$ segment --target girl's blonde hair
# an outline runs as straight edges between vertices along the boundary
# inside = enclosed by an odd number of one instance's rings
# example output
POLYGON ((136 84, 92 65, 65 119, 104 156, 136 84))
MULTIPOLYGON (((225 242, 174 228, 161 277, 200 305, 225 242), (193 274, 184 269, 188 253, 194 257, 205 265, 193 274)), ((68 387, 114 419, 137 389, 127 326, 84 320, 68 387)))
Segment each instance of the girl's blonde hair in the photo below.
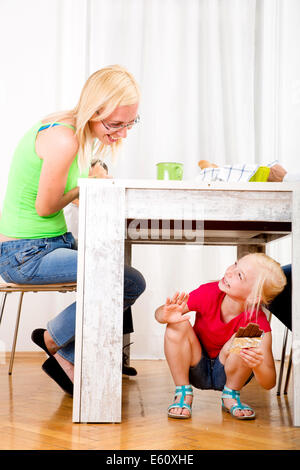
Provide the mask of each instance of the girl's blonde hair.
POLYGON ((253 300, 248 307, 250 307, 250 319, 255 309, 257 313, 261 304, 267 306, 284 288, 287 282, 285 275, 279 263, 269 256, 263 253, 252 253, 244 256, 253 258, 258 269, 258 274, 251 293, 249 297, 253 300))
POLYGON ((81 171, 89 167, 91 161, 96 155, 103 158, 110 147, 114 156, 121 144, 121 139, 110 145, 100 144, 95 154, 94 141, 88 124, 94 114, 98 112, 98 116, 93 118, 94 121, 100 121, 106 118, 119 106, 124 106, 138 103, 140 99, 140 92, 139 87, 133 75, 120 65, 113 65, 101 69, 93 73, 86 82, 82 90, 80 98, 76 106, 73 110, 65 111, 47 116, 47 120, 54 122, 65 119, 75 119, 76 134, 79 142, 78 159, 78 164, 81 171))

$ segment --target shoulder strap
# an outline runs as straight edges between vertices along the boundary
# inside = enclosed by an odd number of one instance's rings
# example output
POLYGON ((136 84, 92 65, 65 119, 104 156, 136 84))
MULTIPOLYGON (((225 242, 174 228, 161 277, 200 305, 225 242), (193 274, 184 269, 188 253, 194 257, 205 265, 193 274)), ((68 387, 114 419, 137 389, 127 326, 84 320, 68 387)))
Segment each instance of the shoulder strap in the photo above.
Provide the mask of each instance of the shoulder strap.
POLYGON ((76 130, 77 129, 73 126, 69 124, 58 122, 53 122, 55 123, 51 123, 43 125, 38 129, 38 133, 39 132, 43 130, 52 127, 60 125, 73 129, 75 132, 76 130))

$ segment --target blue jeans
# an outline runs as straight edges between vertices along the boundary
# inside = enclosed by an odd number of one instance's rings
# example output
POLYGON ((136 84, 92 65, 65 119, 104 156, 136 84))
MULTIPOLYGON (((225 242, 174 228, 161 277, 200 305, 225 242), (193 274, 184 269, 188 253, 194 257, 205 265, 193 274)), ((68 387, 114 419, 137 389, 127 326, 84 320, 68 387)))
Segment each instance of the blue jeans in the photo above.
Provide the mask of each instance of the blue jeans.
MULTIPOLYGON (((77 282, 77 250, 76 241, 70 231, 61 236, 39 239, 20 239, 0 243, 0 274, 5 281, 24 284, 41 284, 69 282, 77 282)), ((47 328, 54 341, 60 348, 57 353, 74 364, 74 349, 76 301, 65 309, 56 317, 48 322, 47 328)), ((124 266, 124 322, 123 333, 129 333, 133 331, 132 325, 131 306, 146 288, 145 280, 140 272, 129 266, 124 266)))

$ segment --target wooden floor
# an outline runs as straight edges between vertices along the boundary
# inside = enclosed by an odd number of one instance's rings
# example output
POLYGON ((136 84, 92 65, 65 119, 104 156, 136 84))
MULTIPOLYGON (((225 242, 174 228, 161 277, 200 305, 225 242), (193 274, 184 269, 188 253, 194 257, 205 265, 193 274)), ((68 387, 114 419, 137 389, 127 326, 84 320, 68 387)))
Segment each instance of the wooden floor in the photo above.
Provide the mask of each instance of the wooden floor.
POLYGON ((77 450, 135 450, 145 449, 154 450, 195 450, 199 449, 254 450, 291 450, 300 449, 300 428, 292 428, 292 406, 291 385, 288 397, 276 397, 276 388, 269 392, 260 389, 254 379, 242 392, 242 399, 255 407, 257 419, 253 421, 237 421, 228 414, 221 411, 220 392, 195 390, 195 394, 192 420, 173 420, 167 418, 166 410, 173 397, 173 384, 165 361, 131 361, 138 370, 136 378, 123 378, 123 420, 121 424, 72 424, 72 398, 64 394, 42 371, 40 367, 46 356, 41 353, 17 353, 12 377, 7 375, 8 363, 0 363, 0 450, 70 449, 77 450))

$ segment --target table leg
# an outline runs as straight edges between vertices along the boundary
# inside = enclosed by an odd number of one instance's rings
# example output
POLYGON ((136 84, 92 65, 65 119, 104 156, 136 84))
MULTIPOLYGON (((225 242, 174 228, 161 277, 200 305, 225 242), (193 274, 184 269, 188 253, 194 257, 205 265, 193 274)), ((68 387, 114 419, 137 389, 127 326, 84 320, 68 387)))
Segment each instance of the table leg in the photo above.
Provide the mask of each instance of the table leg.
POLYGON ((299 287, 300 271, 300 190, 296 188, 293 192, 293 209, 292 232, 292 270, 293 286, 296 288, 292 288, 292 330, 293 334, 292 347, 292 355, 294 387, 293 399, 294 401, 294 409, 293 422, 294 426, 300 426, 300 291, 299 287))
POLYGON ((81 206, 79 236, 77 308, 76 323, 76 341, 73 422, 121 422, 122 367, 123 305, 124 263, 124 249, 125 189, 114 187, 102 187, 100 192, 96 186, 91 185, 80 193, 81 206))

